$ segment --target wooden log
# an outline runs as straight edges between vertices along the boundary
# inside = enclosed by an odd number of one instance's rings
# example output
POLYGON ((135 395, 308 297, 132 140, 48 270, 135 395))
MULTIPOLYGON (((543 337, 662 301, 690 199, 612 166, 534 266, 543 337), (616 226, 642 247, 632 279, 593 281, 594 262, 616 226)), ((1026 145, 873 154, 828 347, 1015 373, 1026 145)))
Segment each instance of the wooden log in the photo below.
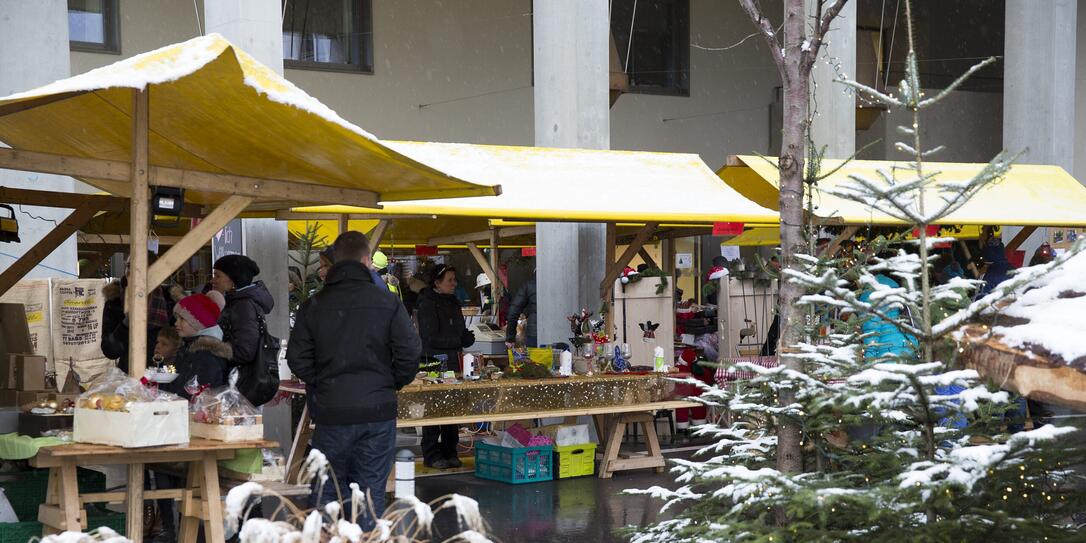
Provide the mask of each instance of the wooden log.
MULTIPOLYGON (((149 203, 149 90, 133 90, 132 123, 132 150, 131 173, 132 194, 130 202, 130 238, 129 255, 130 259, 126 306, 128 310, 129 329, 137 331, 147 330, 148 316, 147 299, 148 257, 147 244, 150 218, 149 203)), ((129 375, 138 379, 143 376, 146 364, 147 333, 130 333, 129 338, 128 360, 129 375)), ((141 527, 142 521, 135 526, 141 527)))
POLYGON ((211 240, 213 236, 232 220, 252 202, 251 198, 233 195, 217 207, 200 223, 186 234, 149 268, 147 283, 148 289, 153 289, 159 285, 194 254, 211 240))

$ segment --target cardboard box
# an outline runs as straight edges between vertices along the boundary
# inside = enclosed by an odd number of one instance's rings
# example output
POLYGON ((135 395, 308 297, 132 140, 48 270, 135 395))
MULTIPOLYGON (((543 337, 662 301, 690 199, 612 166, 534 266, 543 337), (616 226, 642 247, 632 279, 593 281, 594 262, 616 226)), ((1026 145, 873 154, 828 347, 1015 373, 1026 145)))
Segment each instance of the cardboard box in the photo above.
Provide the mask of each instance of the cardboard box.
POLYGON ((70 430, 73 426, 73 415, 69 414, 42 414, 26 413, 19 413, 18 422, 18 434, 36 437, 40 437, 45 431, 52 430, 70 430))
POLYGON ((8 376, 13 384, 12 388, 23 391, 44 391, 55 392, 55 388, 51 390, 46 383, 46 358, 42 356, 19 354, 11 354, 9 358, 9 371, 8 376))
POLYGON ((191 436, 220 441, 229 442, 238 442, 255 441, 264 439, 264 428, 262 424, 256 424, 241 426, 202 423, 190 421, 189 426, 191 436))
POLYGON ((79 408, 75 409, 73 438, 76 442, 112 445, 130 448, 181 444, 188 443, 190 434, 189 425, 188 402, 183 400, 163 402, 132 402, 128 412, 113 411, 79 408))
POLYGON ((44 400, 55 399, 57 395, 55 392, 45 391, 24 391, 9 389, 4 389, 0 391, 0 406, 7 406, 24 407, 28 405, 35 405, 44 400))
POLYGON ((6 363, 10 354, 25 353, 34 353, 33 346, 26 318, 25 305, 13 303, 0 303, 0 363, 6 363))

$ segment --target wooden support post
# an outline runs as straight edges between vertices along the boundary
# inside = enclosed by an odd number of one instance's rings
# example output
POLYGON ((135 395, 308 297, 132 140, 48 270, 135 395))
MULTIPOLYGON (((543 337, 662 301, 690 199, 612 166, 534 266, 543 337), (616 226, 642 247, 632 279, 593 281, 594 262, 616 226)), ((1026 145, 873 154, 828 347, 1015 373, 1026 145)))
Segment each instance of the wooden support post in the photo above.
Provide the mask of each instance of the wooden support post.
POLYGON ((469 251, 482 270, 494 285, 498 281, 494 270, 492 269, 489 261, 474 242, 468 242, 467 247, 469 251))
POLYGON ((76 209, 58 225, 41 239, 23 255, 0 274, 0 296, 27 274, 66 240, 73 235, 83 226, 92 219, 98 210, 94 204, 87 204, 76 209))
POLYGON ((127 466, 126 509, 126 532, 133 541, 139 541, 143 533, 143 519, 144 463, 134 463, 127 466))
POLYGON ((980 278, 981 274, 973 260, 973 257, 967 243, 963 240, 958 240, 959 246, 967 260, 967 266, 973 273, 975 278, 980 278))
POLYGON ((371 256, 376 253, 390 223, 390 220, 379 220, 377 224, 370 233, 369 239, 371 256))
POLYGON ((643 247, 638 251, 638 254, 647 265, 651 268, 655 268, 660 269, 659 265, 655 261, 650 253, 643 247))
POLYGON ((1038 226, 1024 226, 1006 246, 1006 251, 1015 251, 1037 230, 1038 226))
POLYGON ((339 214, 337 219, 338 227, 338 234, 341 235, 349 230, 349 214, 339 214))
POLYGON ((219 231, 232 220, 252 202, 252 198, 234 195, 230 197, 217 207, 202 221, 175 244, 152 265, 148 271, 148 289, 152 290, 163 282, 178 268, 210 240, 219 231))
POLYGON ((498 316, 498 301, 501 297, 505 286, 501 282, 500 272, 499 251, 498 247, 499 239, 498 230, 492 227, 490 241, 490 267, 494 274, 491 285, 491 295, 493 307, 493 315, 498 316))
MULTIPOLYGON (((141 332, 147 329, 148 315, 147 300, 148 249, 147 244, 149 225, 149 88, 142 90, 133 90, 131 149, 132 153, 131 170, 132 195, 130 202, 130 261, 126 305, 128 309, 129 329, 140 333, 129 333, 129 349, 128 353, 129 375, 136 378, 143 377, 147 359, 147 334, 141 332)), ((136 526, 142 526, 142 513, 136 526)), ((139 538, 140 532, 130 532, 139 538)), ((134 519, 128 518, 130 528, 134 519)), ((142 505, 137 510, 142 512, 142 505)))
POLYGON ((613 222, 608 222, 605 227, 605 244, 604 251, 605 275, 601 284, 601 292, 600 294, 601 304, 607 304, 608 310, 604 317, 605 333, 613 337, 617 335, 614 311, 611 294, 611 289, 609 285, 613 284, 613 280, 608 282, 608 274, 615 260, 615 256, 617 249, 617 225, 613 222))

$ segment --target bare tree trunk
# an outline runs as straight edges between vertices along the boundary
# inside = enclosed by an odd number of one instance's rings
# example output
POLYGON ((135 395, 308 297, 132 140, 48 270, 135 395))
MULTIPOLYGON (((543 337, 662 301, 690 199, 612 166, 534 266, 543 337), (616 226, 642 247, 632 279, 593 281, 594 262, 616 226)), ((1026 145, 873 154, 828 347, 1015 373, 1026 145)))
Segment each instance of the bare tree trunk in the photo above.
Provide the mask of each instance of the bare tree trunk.
MULTIPOLYGON (((784 46, 777 37, 777 31, 764 14, 758 0, 738 0, 768 45, 781 76, 783 88, 783 123, 782 146, 779 157, 779 201, 782 268, 796 270, 801 269, 795 255, 808 253, 804 236, 804 169, 806 136, 809 119, 810 73, 832 22, 848 0, 818 0, 811 34, 808 38, 804 0, 784 0, 784 46)), ((802 287, 783 280, 780 287, 779 308, 781 332, 777 351, 785 366, 796 371, 803 371, 802 361, 792 356, 795 345, 804 339, 805 312, 796 308, 796 304, 804 292, 802 287)), ((796 420, 780 419, 778 428, 777 469, 786 473, 797 473, 803 470, 802 429, 796 420)), ((780 406, 789 405, 794 402, 794 391, 782 388, 779 395, 780 406)))
MULTIPOLYGON (((785 46, 784 69, 787 79, 783 89, 783 124, 782 145, 779 158, 779 188, 780 232, 783 268, 796 270, 800 267, 794 255, 807 253, 803 229, 804 222, 803 185, 806 133, 808 117, 809 70, 803 74, 803 57, 798 52, 805 37, 803 0, 785 2, 784 27, 785 46)), ((790 355, 794 346, 804 339, 804 312, 795 306, 804 292, 802 287, 786 280, 781 282, 779 303, 781 332, 777 351, 784 364, 792 370, 802 371, 802 362, 790 355)), ((802 471, 803 463, 801 440, 801 429, 797 423, 783 419, 778 431, 778 446, 777 467, 781 472, 794 473, 802 471)), ((779 397, 781 405, 788 405, 794 402, 794 393, 788 389, 782 389, 779 397)))

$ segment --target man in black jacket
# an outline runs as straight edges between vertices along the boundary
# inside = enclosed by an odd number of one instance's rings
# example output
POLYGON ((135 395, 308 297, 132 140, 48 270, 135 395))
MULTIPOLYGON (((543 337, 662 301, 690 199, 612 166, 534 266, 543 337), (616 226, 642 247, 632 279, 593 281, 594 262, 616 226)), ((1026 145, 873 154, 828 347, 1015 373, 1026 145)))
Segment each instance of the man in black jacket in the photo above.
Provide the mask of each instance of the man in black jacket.
MULTIPOLYGON (((420 339, 399 299, 382 284, 376 285, 369 271, 370 253, 368 239, 359 232, 349 231, 339 236, 334 243, 336 262, 328 272, 323 289, 299 307, 288 345, 287 358, 291 370, 306 383, 308 408, 317 427, 311 445, 325 454, 338 482, 340 496, 351 496, 349 484, 354 481, 371 499, 377 518, 384 512, 384 488, 394 460, 397 407, 396 392, 413 380, 418 370, 421 348, 420 339)), ((336 488, 327 483, 321 496, 315 496, 318 507, 336 499, 336 488)), ((366 518, 362 527, 369 531, 374 525, 375 519, 366 518)))

